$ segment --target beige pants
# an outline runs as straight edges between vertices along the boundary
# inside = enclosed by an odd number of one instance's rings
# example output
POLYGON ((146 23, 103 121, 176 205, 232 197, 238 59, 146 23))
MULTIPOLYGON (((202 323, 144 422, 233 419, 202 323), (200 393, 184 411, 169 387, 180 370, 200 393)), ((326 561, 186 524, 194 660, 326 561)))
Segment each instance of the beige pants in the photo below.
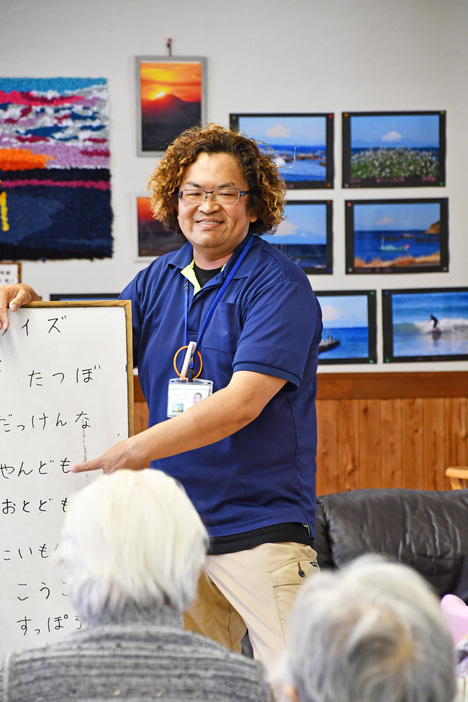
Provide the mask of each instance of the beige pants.
POLYGON ((310 546, 289 542, 263 544, 252 549, 230 554, 208 556, 205 568, 199 579, 196 598, 184 615, 185 627, 215 640, 233 651, 241 652, 241 641, 247 630, 255 658, 263 661, 269 673, 273 673, 285 647, 285 634, 290 611, 299 588, 308 576, 319 572, 315 552, 310 546))

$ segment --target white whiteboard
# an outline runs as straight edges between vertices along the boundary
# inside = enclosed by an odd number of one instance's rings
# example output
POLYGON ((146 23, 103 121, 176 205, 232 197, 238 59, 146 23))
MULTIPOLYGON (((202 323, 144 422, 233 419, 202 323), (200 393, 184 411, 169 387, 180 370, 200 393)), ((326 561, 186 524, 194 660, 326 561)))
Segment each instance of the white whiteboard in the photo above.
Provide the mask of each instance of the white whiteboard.
POLYGON ((0 336, 0 658, 10 649, 20 650, 46 640, 51 642, 81 627, 69 600, 62 574, 50 561, 59 541, 63 519, 71 494, 87 484, 96 474, 72 474, 68 468, 74 463, 97 457, 109 447, 133 432, 133 379, 130 340, 131 330, 131 302, 97 303, 34 303, 10 315, 10 328, 0 336))

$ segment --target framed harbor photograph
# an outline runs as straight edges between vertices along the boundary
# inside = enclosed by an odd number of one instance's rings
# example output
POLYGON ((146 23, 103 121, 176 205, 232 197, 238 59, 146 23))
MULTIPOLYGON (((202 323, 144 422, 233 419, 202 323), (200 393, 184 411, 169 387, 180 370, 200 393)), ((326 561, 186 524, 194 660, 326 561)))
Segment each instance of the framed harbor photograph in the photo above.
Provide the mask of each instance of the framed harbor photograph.
POLYGON ((322 341, 320 342, 318 364, 371 364, 377 362, 376 338, 377 334, 376 323, 376 290, 354 291, 329 291, 315 292, 322 309, 323 329, 322 341))
POLYGON ((445 186, 446 132, 446 113, 442 111, 434 111, 416 112, 348 112, 342 114, 343 188, 403 187, 445 186))
POLYGON ((137 56, 136 61, 137 118, 138 156, 161 156, 168 146, 180 133, 193 126, 206 123, 206 57, 151 57, 137 56))
POLYGON ((317 201, 293 200, 286 203, 284 212, 285 218, 276 229, 274 234, 261 236, 283 252, 300 266, 306 273, 321 274, 331 274, 333 270, 332 215, 332 201, 317 201))
POLYGON ((406 199, 345 201, 346 265, 347 274, 442 272, 448 272, 448 198, 441 199, 406 199))
POLYGON ((138 261, 150 261, 155 257, 171 251, 178 250, 183 246, 183 242, 178 239, 174 233, 166 229, 160 221, 154 219, 148 194, 141 193, 134 196, 133 204, 134 216, 134 231, 135 259, 138 261))
POLYGON ((307 189, 318 188, 329 189, 333 188, 334 168, 333 146, 334 114, 271 114, 237 113, 230 115, 230 125, 232 129, 237 129, 249 137, 261 142, 260 146, 277 165, 288 189, 307 189))
POLYGON ((468 286, 455 288, 382 290, 383 331, 384 339, 384 363, 409 362, 468 360, 468 286))

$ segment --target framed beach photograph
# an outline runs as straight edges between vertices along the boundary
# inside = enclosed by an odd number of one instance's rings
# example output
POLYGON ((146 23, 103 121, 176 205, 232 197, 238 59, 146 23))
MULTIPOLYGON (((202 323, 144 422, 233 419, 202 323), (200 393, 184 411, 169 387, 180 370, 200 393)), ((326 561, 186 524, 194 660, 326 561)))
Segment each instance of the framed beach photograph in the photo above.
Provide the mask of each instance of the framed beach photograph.
POLYGON ((333 269, 332 214, 332 201, 317 201, 293 200, 286 203, 284 212, 285 218, 280 224, 272 235, 263 235, 262 238, 268 241, 294 261, 307 273, 320 274, 331 274, 333 269))
POLYGON ((455 288, 382 290, 383 331, 384 339, 384 363, 409 362, 468 360, 468 286, 455 288))
POLYGON ((307 189, 318 188, 329 189, 333 188, 334 168, 333 146, 334 114, 255 114, 251 113, 239 114, 230 114, 230 125, 232 129, 237 129, 249 137, 261 142, 260 146, 271 158, 276 163, 288 189, 307 189))
POLYGON ((376 338, 377 334, 376 321, 376 290, 354 291, 329 291, 315 292, 322 309, 323 329, 322 341, 320 342, 318 364, 371 364, 377 362, 376 338))
POLYGON ((135 257, 137 261, 150 261, 155 257, 179 249, 183 246, 183 242, 179 241, 176 235, 165 228, 162 223, 154 219, 148 194, 141 193, 135 195, 133 201, 135 257))
POLYGON ((206 57, 165 57, 137 56, 136 61, 137 117, 138 156, 160 156, 177 136, 185 130, 193 126, 206 123, 206 57))
POLYGON ((424 112, 354 112, 342 113, 343 170, 343 188, 349 188, 445 186, 446 132, 446 113, 442 111, 424 112))
POLYGON ((440 199, 406 199, 345 201, 346 265, 346 272, 350 274, 391 273, 447 272, 449 256, 448 249, 448 198, 440 199))

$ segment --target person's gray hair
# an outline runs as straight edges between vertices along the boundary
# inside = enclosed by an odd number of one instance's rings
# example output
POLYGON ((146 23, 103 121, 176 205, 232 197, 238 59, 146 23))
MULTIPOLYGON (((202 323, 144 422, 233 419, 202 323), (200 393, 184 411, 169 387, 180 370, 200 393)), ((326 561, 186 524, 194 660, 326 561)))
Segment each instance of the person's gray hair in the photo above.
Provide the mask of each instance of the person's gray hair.
POLYGON ((198 576, 205 559, 208 542, 208 536, 199 516, 184 490, 174 479, 158 470, 146 469, 138 471, 119 470, 109 475, 102 475, 74 495, 65 519, 58 557, 65 566, 70 597, 79 616, 88 621, 104 612, 118 612, 131 602, 141 608, 169 605, 180 613, 185 610, 194 597, 198 576))
POLYGON ((452 702, 456 693, 454 654, 450 633, 441 613, 439 600, 428 583, 414 570, 409 567, 374 556, 363 556, 338 571, 325 571, 305 582, 297 598, 288 629, 289 641, 282 674, 285 683, 292 685, 300 702, 452 702))

